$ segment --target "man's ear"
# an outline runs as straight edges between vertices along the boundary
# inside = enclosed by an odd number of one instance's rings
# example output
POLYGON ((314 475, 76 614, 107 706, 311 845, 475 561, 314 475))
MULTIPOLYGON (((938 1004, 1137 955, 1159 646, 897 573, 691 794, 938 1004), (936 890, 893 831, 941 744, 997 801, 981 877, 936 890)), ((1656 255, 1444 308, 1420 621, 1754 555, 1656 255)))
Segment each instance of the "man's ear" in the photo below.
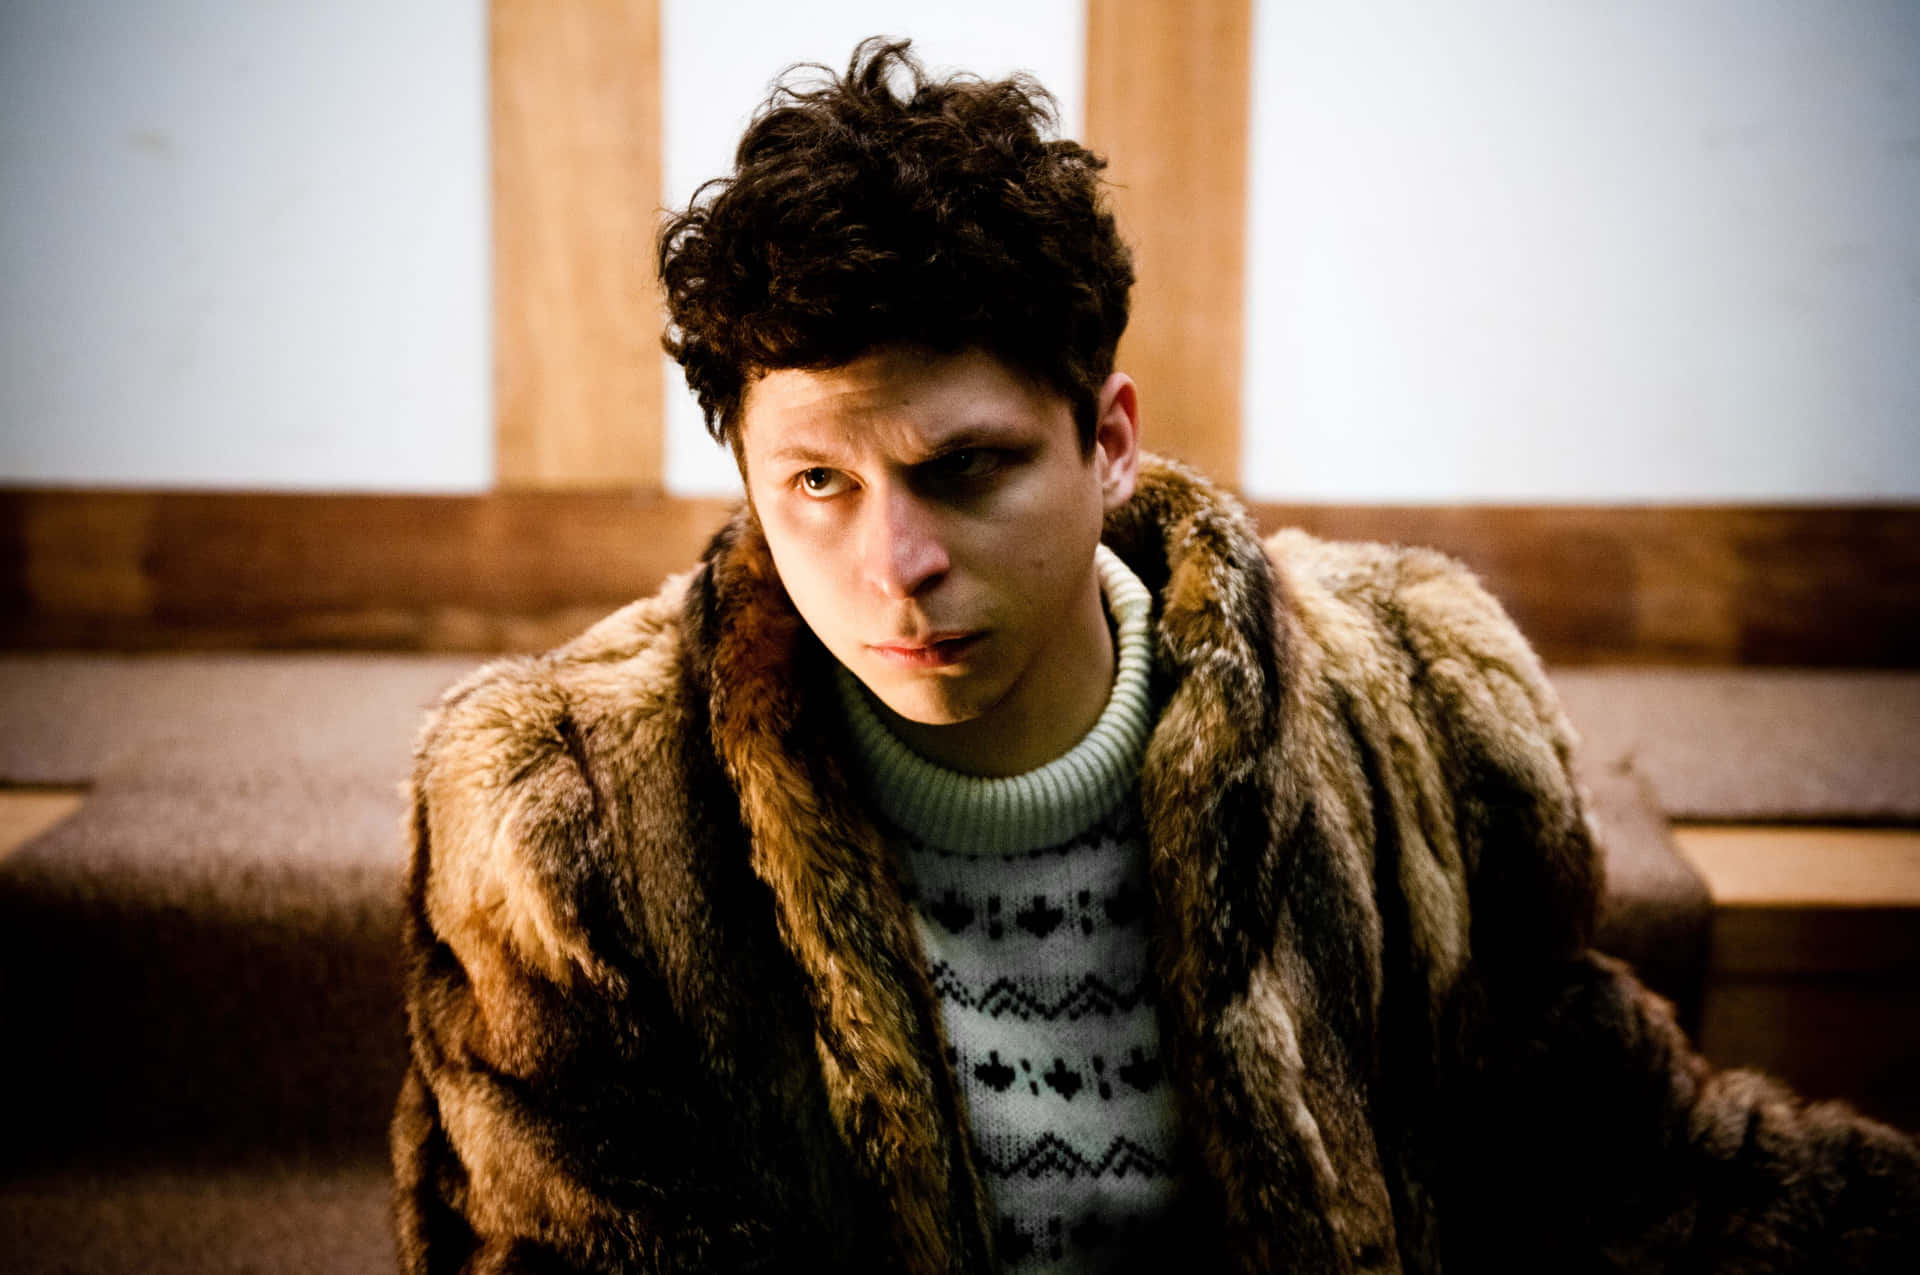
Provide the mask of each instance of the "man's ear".
POLYGON ((1092 459, 1098 468, 1105 510, 1111 511, 1124 504, 1134 492, 1140 458, 1138 393, 1134 382, 1125 373, 1113 372, 1103 385, 1098 396, 1092 459))

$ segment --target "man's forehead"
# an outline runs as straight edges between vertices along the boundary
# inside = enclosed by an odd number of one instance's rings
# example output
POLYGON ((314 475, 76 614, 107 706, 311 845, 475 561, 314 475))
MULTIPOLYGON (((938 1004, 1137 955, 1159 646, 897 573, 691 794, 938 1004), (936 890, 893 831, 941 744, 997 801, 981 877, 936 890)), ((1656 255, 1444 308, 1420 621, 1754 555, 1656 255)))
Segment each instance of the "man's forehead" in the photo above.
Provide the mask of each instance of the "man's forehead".
POLYGON ((740 421, 744 440, 752 453, 771 457, 792 450, 816 452, 890 439, 945 442, 953 435, 1000 435, 1051 423, 1055 416, 1069 417, 1064 400, 1011 370, 991 355, 976 350, 944 355, 909 347, 888 347, 843 365, 820 369, 777 369, 754 380, 743 397, 740 421))

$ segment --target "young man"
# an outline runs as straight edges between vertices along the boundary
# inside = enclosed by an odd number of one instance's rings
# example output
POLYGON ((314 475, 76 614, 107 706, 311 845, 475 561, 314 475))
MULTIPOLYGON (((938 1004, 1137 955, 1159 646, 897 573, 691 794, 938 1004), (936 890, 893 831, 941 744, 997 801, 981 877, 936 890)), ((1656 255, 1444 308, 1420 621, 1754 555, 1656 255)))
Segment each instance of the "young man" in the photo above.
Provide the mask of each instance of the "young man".
POLYGON ((1231 498, 1140 449, 1140 395, 1113 363, 1133 275, 1086 150, 1045 137, 1048 101, 1030 82, 927 81, 901 47, 863 45, 844 79, 778 93, 745 135, 732 179, 710 185, 662 236, 672 350, 745 477, 749 500, 695 568, 546 657, 497 662, 450 692, 424 729, 415 777, 408 945, 412 1063, 393 1128, 401 1253, 410 1271, 1101 1270, 1906 1269, 1920 1244, 1920 1158, 1901 1136, 1834 1106, 1806 1107, 1760 1076, 1710 1072, 1626 968, 1589 950, 1599 863, 1570 766, 1571 734, 1531 651, 1465 570, 1432 553, 1278 535, 1263 544, 1231 498))

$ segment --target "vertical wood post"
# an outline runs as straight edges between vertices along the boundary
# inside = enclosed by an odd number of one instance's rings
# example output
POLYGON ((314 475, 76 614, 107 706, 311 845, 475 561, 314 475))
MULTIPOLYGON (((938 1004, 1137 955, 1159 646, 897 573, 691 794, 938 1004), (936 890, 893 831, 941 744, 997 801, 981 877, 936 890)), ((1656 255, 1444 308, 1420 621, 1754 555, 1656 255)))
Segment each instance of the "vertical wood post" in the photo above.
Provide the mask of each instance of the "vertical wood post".
POLYGON ((1145 443, 1149 448, 1185 460, 1230 487, 1240 486, 1241 387, 1252 18, 1250 0, 1088 0, 1087 145, 1110 159, 1109 177, 1122 232, 1134 248, 1138 277, 1129 331, 1120 348, 1118 365, 1140 384, 1145 443))
POLYGON ((663 184, 659 0, 490 0, 490 37, 496 482, 504 488, 660 488, 664 467, 661 301, 654 270, 654 237, 663 184))

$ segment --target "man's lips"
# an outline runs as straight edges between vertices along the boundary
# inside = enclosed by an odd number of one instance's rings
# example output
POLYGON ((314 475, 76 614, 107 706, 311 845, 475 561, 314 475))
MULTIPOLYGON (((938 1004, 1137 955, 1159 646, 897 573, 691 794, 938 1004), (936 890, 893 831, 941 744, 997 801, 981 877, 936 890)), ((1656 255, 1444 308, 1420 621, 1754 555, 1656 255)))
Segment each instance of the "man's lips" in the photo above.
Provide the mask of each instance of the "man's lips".
POLYGON ((984 632, 935 633, 923 640, 897 641, 874 644, 870 647, 881 659, 902 668, 937 668, 959 663, 984 636, 984 632))

